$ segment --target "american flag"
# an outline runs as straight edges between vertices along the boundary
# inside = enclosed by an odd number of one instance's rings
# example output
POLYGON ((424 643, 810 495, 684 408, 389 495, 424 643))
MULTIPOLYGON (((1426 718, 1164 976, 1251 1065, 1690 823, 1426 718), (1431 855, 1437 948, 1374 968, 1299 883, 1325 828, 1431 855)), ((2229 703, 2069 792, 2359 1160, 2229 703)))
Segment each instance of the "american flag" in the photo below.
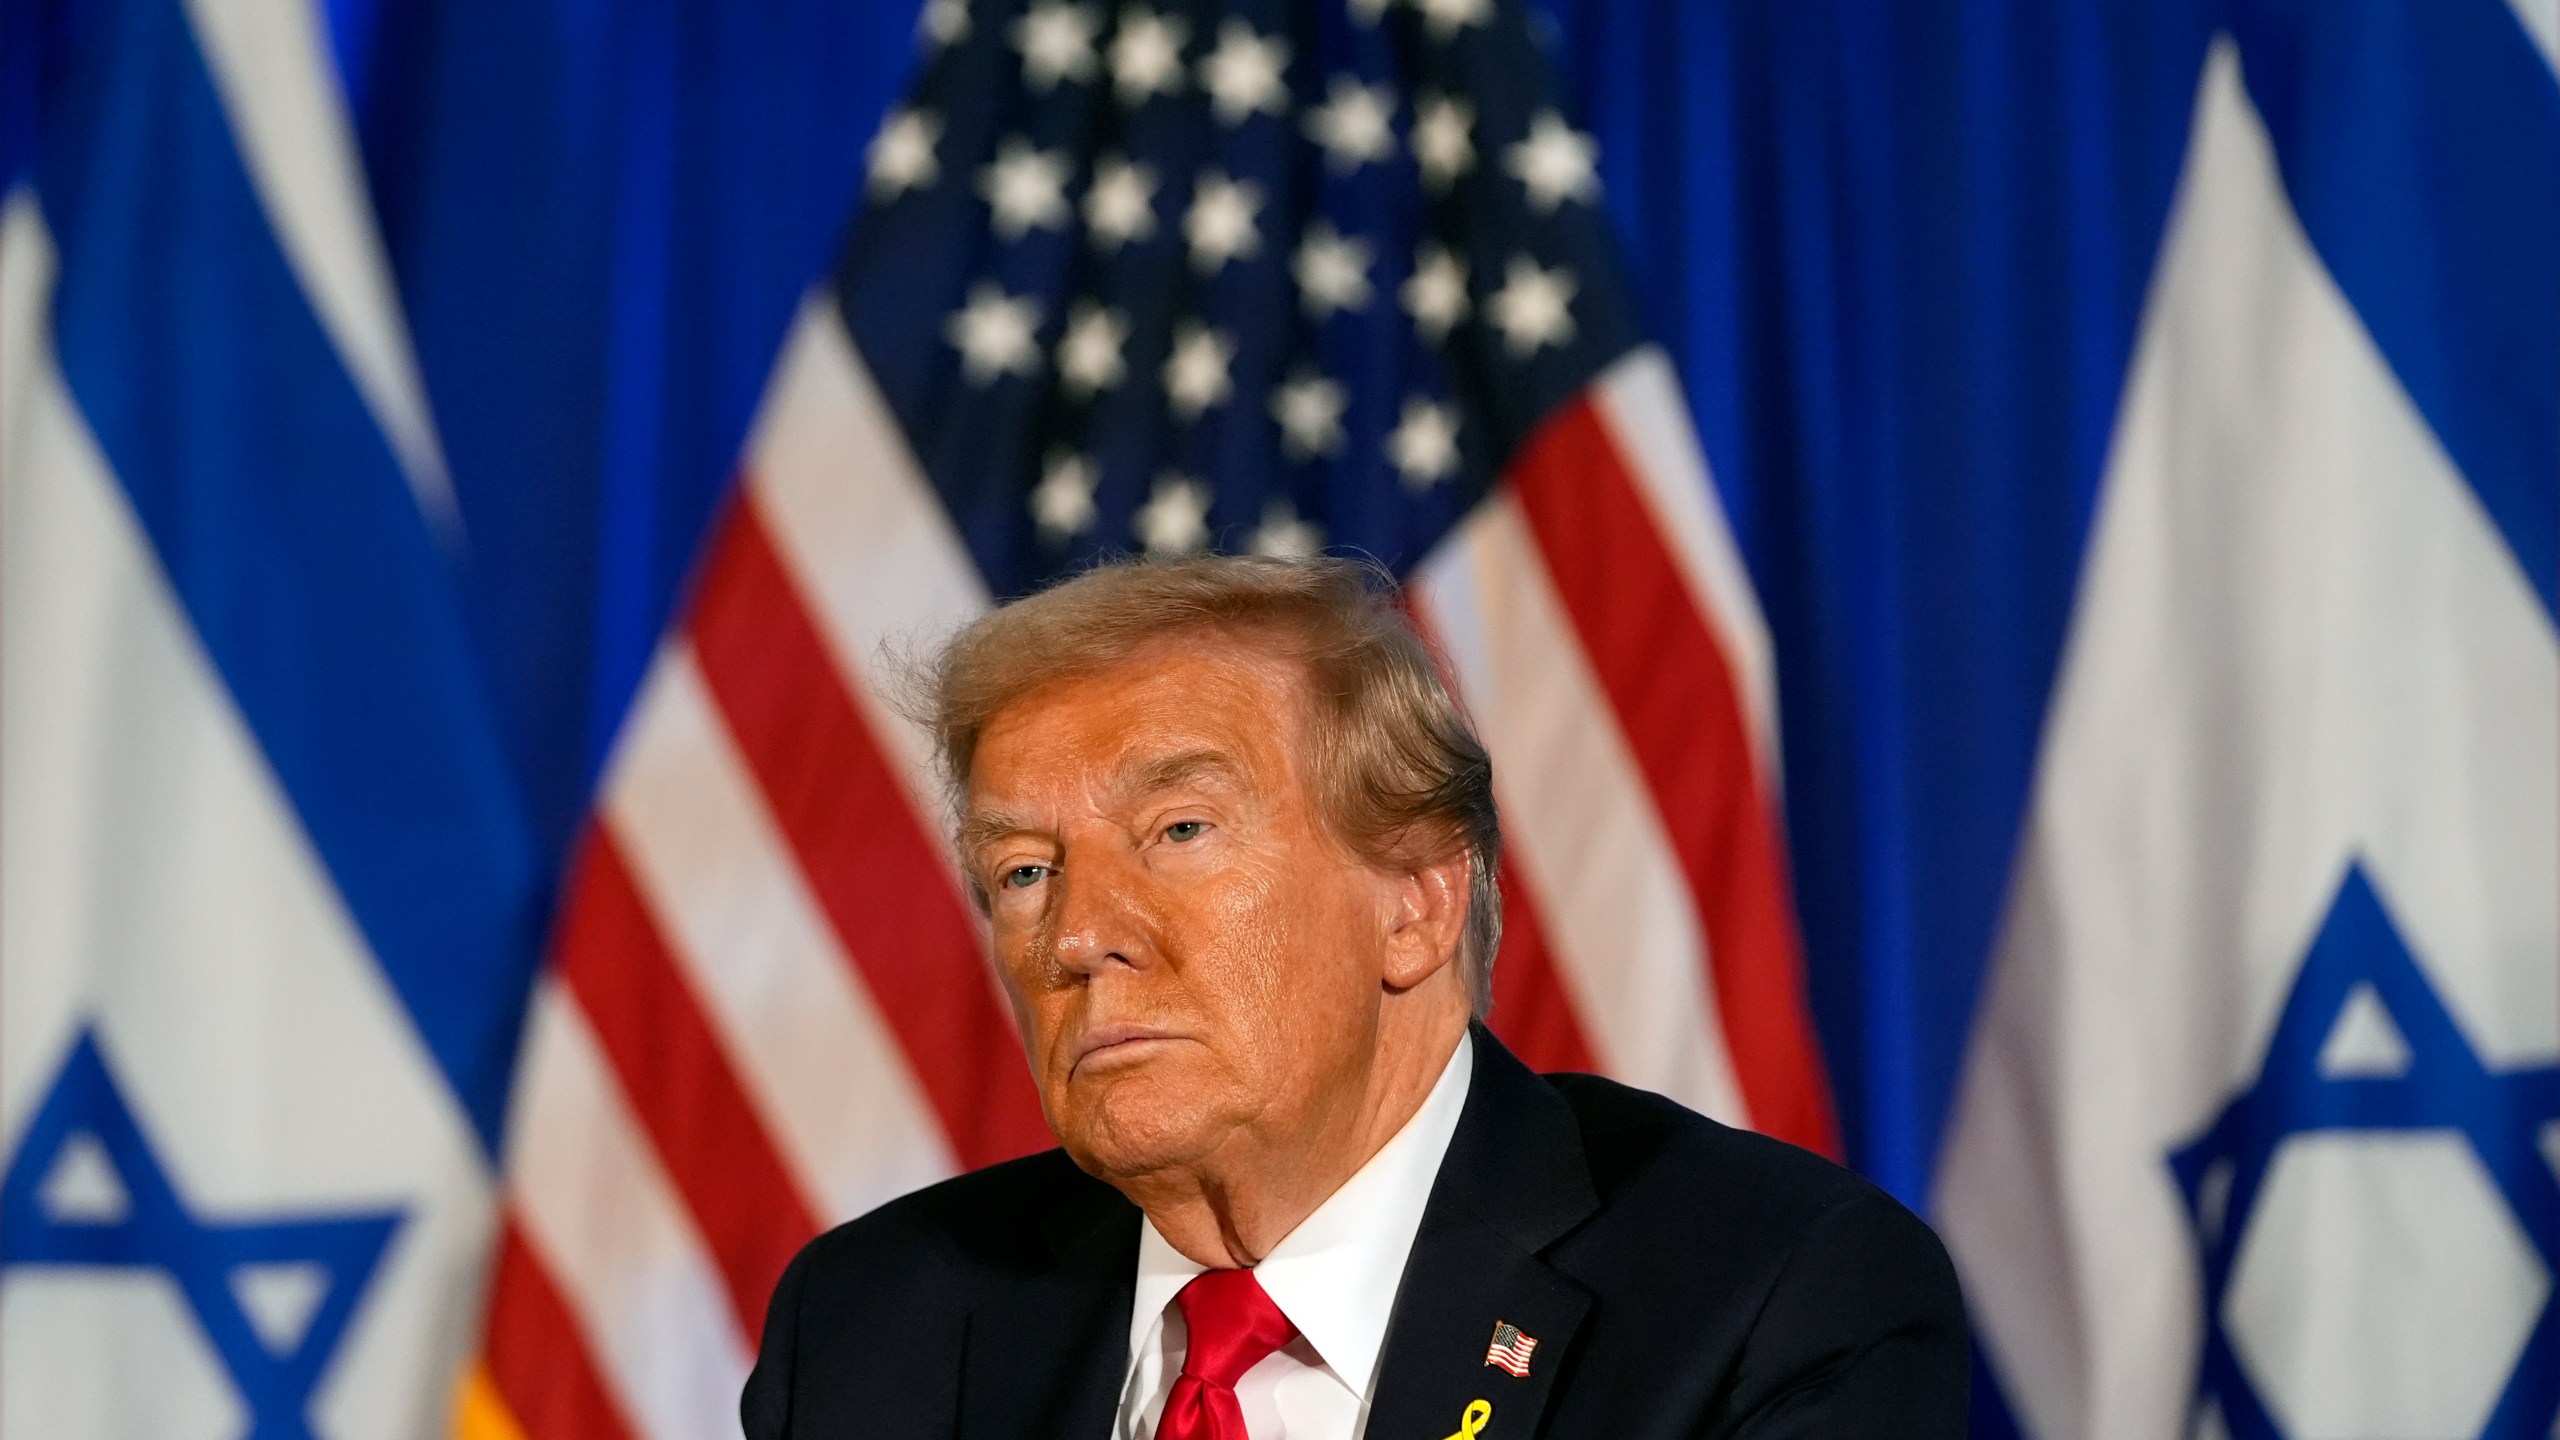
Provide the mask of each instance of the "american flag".
POLYGON ((933 0, 918 83, 868 142, 868 197, 830 282, 809 297, 787 343, 686 614, 664 642, 599 795, 533 1008, 509 1131, 501 1238, 485 1339, 462 1393, 460 1434, 479 1440, 727 1435, 772 1284, 792 1252, 825 1227, 934 1179, 1051 1144, 944 841, 925 741, 885 704, 884 645, 927 640, 1049 579, 1113 553, 1330 549, 1378 556, 1399 574, 1493 753, 1510 843, 1494 1026, 1533 1065, 1609 1072, 1720 1117, 1827 1150, 1834 1130, 1808 1018, 1777 824, 1769 642, 1673 375, 1612 267, 1595 151, 1552 86, 1522 10, 1508 0, 1265 0, 1180 4, 933 0))
POLYGON ((1500 1367, 1513 1376, 1525 1378, 1528 1374, 1531 1356, 1539 1342, 1533 1337, 1527 1336, 1509 1322, 1497 1322, 1485 1361, 1487 1365, 1500 1367))

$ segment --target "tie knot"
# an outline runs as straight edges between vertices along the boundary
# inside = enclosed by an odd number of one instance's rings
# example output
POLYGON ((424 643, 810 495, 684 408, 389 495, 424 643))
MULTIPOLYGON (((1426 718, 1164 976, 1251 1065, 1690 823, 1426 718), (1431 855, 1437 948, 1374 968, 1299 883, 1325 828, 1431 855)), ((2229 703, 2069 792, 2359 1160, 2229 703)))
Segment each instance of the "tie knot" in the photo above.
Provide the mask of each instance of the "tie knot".
POLYGON ((1245 1372, 1298 1335, 1296 1327, 1269 1298, 1250 1269, 1207 1270, 1188 1283, 1175 1297, 1187 1323, 1188 1339, 1182 1374, 1231 1390, 1245 1372))

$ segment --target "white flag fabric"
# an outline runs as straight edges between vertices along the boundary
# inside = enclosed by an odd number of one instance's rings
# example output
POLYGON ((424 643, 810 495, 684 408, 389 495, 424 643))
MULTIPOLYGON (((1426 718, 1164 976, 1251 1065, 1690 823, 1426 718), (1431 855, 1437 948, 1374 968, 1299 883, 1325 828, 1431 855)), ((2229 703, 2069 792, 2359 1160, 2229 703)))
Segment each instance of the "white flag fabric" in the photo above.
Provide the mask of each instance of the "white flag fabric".
POLYGON ((1326 546, 1386 559, 1483 729, 1509 826, 1496 1032, 1540 1068, 1598 1070, 1843 1157, 1943 1228, 1981 1338, 1984 1437, 2560 1437, 2560 0, 2090 0, 2006 6, 1728 0, 892 0, 0 0, 0 1440, 582 1440, 727 1434, 774 1275, 818 1229, 921 1183, 1049 1143, 937 819, 923 742, 889 707, 877 657, 1107 553, 1326 546))
POLYGON ((2551 615, 2495 523, 2306 237, 2236 52, 2224 41, 2207 64, 2183 175, 2122 407, 2067 651, 2048 717, 2005 925, 1936 1195, 1985 1343, 2023 1430, 2039 1437, 2552 1435, 2560 1372, 2552 1251, 2560 1233, 2560 655, 2551 615))
POLYGON ((44 128, 32 175, 0 196, 0 923, 0 1435, 61 1440, 221 1437, 422 1440, 439 1432, 473 1327, 493 1209, 492 1141, 465 1097, 476 1074, 502 1083, 509 1056, 488 1040, 476 939, 526 922, 530 870, 507 862, 515 823, 492 798, 493 750, 457 675, 445 558, 460 541, 443 466, 362 187, 318 7, 290 0, 90 5, 43 35, 44 128))

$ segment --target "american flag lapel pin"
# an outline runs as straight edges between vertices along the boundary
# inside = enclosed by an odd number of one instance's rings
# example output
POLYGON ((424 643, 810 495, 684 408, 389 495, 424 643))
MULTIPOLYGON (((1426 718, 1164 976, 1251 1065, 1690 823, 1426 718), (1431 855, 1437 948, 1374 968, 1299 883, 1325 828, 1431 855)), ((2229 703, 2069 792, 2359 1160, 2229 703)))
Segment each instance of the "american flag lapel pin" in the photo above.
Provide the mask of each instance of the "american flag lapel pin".
POLYGON ((1507 1322, 1497 1322, 1484 1364, 1499 1367, 1515 1377, 1524 1378, 1528 1377, 1531 1358, 1538 1341, 1507 1322))

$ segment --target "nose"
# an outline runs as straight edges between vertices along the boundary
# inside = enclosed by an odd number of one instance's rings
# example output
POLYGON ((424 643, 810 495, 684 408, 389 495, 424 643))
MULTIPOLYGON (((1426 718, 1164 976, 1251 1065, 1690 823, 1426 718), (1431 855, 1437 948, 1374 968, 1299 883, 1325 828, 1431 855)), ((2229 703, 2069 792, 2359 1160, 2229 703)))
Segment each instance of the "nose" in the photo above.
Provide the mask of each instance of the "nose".
POLYGON ((1106 841, 1089 841, 1081 846, 1071 845, 1060 870, 1051 920, 1050 950, 1060 969, 1090 978, 1114 967, 1140 967, 1149 955, 1141 875, 1127 847, 1106 841))

